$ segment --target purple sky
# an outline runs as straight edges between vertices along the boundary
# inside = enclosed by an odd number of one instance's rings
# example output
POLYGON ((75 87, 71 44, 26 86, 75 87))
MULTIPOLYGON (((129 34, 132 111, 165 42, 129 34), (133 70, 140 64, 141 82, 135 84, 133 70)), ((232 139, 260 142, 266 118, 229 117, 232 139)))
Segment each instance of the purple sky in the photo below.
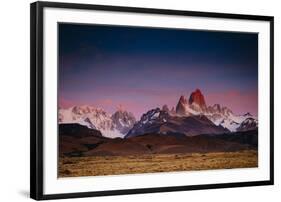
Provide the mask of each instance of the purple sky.
POLYGON ((140 28, 111 26, 96 26, 60 24, 59 31, 59 106, 64 107, 86 104, 102 108, 112 114, 119 106, 134 113, 137 118, 150 109, 157 107, 161 107, 166 103, 170 108, 176 106, 180 96, 184 95, 188 98, 192 91, 199 87, 205 97, 207 105, 218 103, 228 107, 238 114, 249 112, 257 116, 258 104, 258 76, 257 55, 258 47, 256 34, 221 32, 211 32, 184 30, 140 28))

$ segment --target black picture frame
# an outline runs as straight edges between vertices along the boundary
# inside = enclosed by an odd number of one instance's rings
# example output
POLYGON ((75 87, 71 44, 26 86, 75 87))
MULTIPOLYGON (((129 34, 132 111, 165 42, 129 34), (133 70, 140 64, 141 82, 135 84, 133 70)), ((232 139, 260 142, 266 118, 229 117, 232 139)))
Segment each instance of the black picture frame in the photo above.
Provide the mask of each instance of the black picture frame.
POLYGON ((266 185, 274 185, 274 98, 274 40, 274 17, 270 16, 247 15, 205 12, 201 12, 177 10, 143 8, 112 6, 95 5, 68 3, 46 2, 36 2, 31 4, 30 9, 31 13, 30 18, 30 45, 31 49, 30 56, 31 65, 30 76, 31 91, 30 104, 30 121, 30 193, 30 197, 37 200, 56 199, 86 197, 114 195, 133 194, 147 193, 162 192, 181 191, 218 188, 239 187, 266 185), (43 21, 43 9, 47 7, 54 8, 76 9, 87 10, 101 10, 139 13, 158 14, 184 16, 190 16, 232 19, 266 21, 270 22, 270 108, 270 180, 262 181, 256 181, 233 183, 210 184, 204 185, 179 186, 169 187, 161 187, 123 190, 101 191, 77 193, 58 194, 44 195, 43 190, 43 111, 44 100, 43 93, 43 21))

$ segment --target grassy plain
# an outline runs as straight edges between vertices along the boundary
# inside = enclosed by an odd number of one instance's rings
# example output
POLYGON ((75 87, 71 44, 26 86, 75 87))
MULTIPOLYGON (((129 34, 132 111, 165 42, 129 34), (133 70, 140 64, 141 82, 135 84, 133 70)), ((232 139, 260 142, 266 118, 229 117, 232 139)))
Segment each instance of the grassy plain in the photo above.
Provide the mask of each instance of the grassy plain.
POLYGON ((110 175, 145 173, 180 171, 202 170, 217 169, 245 168, 256 167, 258 166, 258 158, 257 151, 251 150, 245 150, 247 151, 231 152, 201 153, 177 154, 159 154, 143 155, 121 156, 102 156, 80 157, 60 157, 59 162, 59 177, 91 176, 110 175))

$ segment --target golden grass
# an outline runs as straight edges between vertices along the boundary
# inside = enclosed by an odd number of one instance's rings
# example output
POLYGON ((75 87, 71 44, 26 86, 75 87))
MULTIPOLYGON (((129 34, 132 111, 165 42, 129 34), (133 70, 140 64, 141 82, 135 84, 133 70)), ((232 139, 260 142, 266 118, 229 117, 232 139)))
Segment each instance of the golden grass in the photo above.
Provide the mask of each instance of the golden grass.
POLYGON ((248 151, 232 152, 203 153, 181 154, 159 154, 147 155, 125 156, 104 156, 82 157, 60 157, 59 162, 59 177, 91 176, 128 174, 141 173, 168 172, 173 171, 203 170, 216 169, 247 168, 258 166, 258 158, 257 151, 249 150, 248 151))

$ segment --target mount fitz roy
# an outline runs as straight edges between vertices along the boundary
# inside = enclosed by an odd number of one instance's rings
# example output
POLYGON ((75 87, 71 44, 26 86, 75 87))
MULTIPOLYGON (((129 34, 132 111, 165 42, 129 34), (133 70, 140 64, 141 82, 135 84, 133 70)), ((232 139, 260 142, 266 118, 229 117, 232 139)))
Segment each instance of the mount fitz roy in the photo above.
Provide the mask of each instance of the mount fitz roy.
POLYGON ((236 115, 228 108, 219 104, 215 104, 212 106, 207 106, 203 95, 199 89, 197 89, 193 92, 192 92, 188 101, 184 96, 181 96, 178 103, 176 107, 176 114, 184 116, 204 115, 216 125, 218 126, 222 126, 226 128, 232 132, 235 132, 241 130, 240 125, 244 125, 243 131, 247 130, 247 124, 249 127, 249 129, 258 128, 258 121, 257 117, 253 116, 248 112, 242 115, 236 115))
POLYGON ((120 137, 123 138, 128 138, 151 133, 176 136, 194 136, 204 134, 215 134, 213 135, 252 130, 256 130, 258 127, 258 118, 246 112, 244 115, 236 115, 228 108, 219 104, 215 104, 212 106, 207 106, 204 96, 198 88, 189 96, 189 99, 182 95, 179 100, 175 108, 169 109, 167 105, 164 105, 161 109, 159 108, 152 109, 142 115, 139 121, 137 121, 132 113, 121 109, 117 110, 114 114, 110 115, 102 109, 86 105, 82 106, 76 106, 66 109, 59 109, 59 116, 58 118, 59 124, 65 124, 76 123, 101 132, 102 136, 112 138, 120 137))

